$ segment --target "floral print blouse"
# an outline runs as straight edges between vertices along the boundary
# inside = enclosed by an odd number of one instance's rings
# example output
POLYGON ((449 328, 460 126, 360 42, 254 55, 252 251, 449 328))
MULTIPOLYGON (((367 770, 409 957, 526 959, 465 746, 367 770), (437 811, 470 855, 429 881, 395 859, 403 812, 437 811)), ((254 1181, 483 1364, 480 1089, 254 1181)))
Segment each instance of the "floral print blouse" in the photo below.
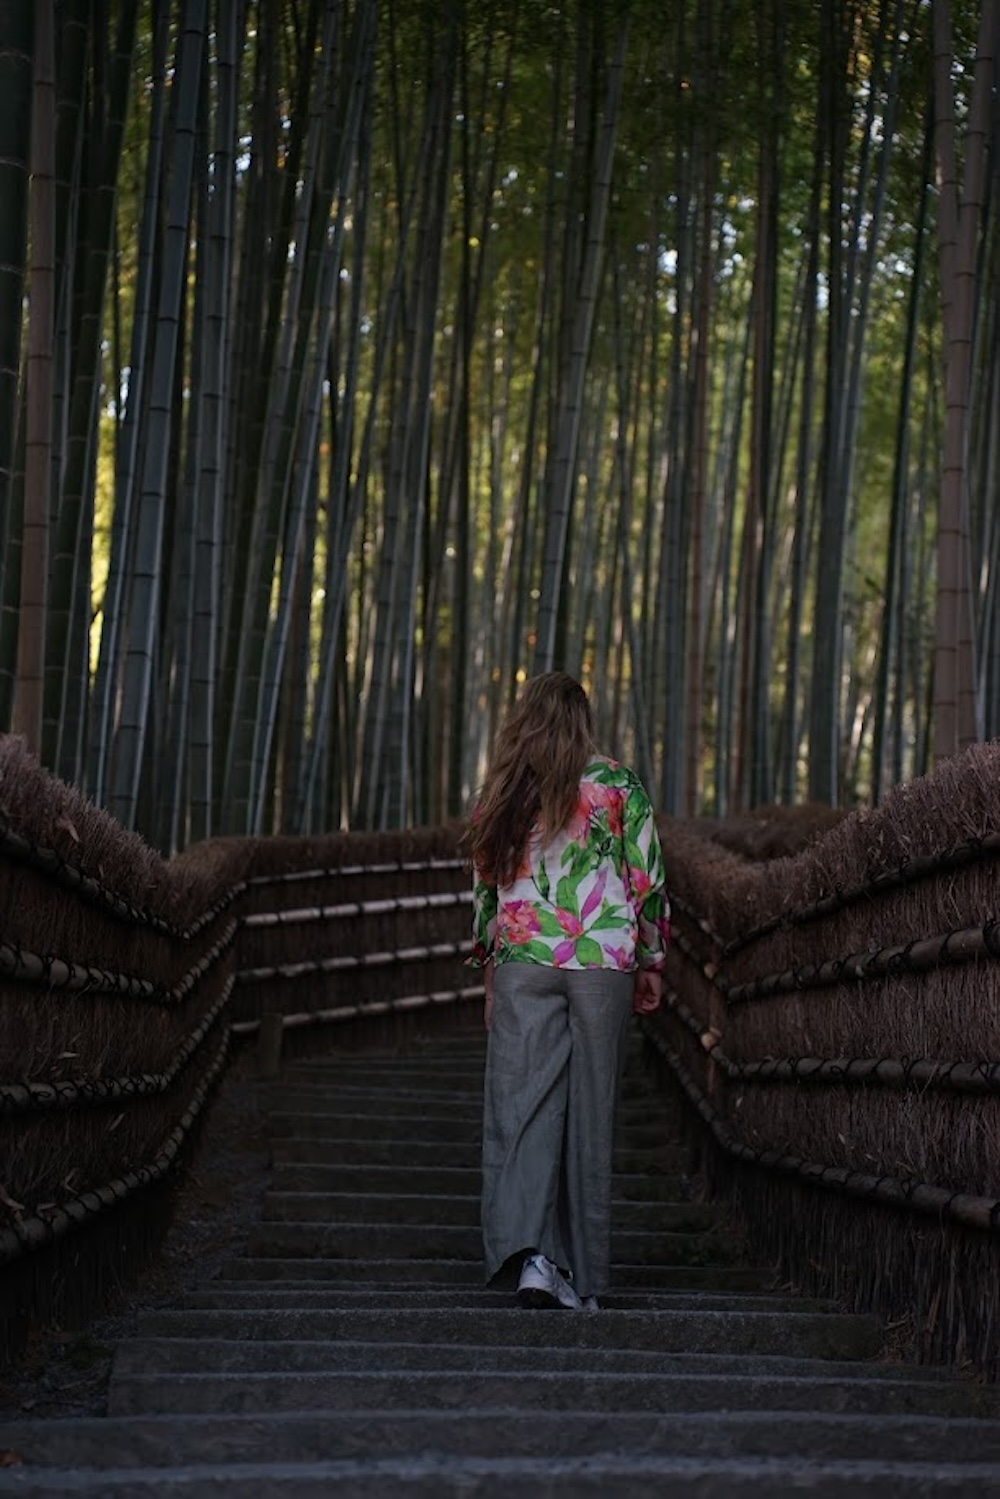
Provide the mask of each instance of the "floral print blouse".
POLYGON ((596 757, 583 769, 576 812, 564 829, 544 847, 537 829, 532 833, 514 881, 500 888, 488 882, 477 868, 474 883, 472 965, 517 961, 568 968, 663 969, 670 930, 663 857, 651 804, 639 778, 629 768, 603 757, 596 757))

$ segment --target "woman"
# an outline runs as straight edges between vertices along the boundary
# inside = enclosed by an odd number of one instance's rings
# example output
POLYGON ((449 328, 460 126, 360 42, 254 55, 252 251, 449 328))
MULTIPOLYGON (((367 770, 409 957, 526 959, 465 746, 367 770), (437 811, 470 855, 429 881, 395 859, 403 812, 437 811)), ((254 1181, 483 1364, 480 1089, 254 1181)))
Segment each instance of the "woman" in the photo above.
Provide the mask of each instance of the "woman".
POLYGON ((662 854, 650 802, 636 774, 595 750, 589 701, 580 683, 562 671, 531 678, 503 727, 467 837, 475 868, 472 963, 484 969, 488 1039, 484 1105, 482 1220, 487 1282, 501 1283, 518 1271, 518 1298, 523 1305, 595 1309, 608 1284, 613 1127, 630 1014, 659 1007, 669 921, 662 854))

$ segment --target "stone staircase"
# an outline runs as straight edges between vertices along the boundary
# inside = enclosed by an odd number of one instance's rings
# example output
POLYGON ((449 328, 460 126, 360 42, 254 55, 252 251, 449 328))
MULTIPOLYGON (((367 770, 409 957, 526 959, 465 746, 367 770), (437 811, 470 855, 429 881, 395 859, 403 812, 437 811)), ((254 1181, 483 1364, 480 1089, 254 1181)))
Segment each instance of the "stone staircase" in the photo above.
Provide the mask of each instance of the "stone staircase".
POLYGON ((146 1314, 136 1337, 117 1347, 106 1418, 9 1423, 0 1428, 0 1444, 22 1460, 0 1471, 0 1495, 79 1495, 94 1499, 325 1496, 613 1496, 777 1496, 807 1490, 813 1497, 979 1495, 1000 1484, 1000 1389, 958 1380, 943 1370, 895 1365, 881 1358, 881 1332, 875 1320, 780 1293, 769 1272, 734 1261, 717 1209, 684 1199, 670 1116, 635 1043, 629 1062, 616 1163, 613 1290, 597 1313, 527 1311, 482 1288, 478 1226, 480 1104, 484 1047, 481 1036, 460 1034, 395 1052, 374 1049, 289 1065, 268 1085, 274 1170, 260 1223, 240 1259, 173 1309, 146 1314))

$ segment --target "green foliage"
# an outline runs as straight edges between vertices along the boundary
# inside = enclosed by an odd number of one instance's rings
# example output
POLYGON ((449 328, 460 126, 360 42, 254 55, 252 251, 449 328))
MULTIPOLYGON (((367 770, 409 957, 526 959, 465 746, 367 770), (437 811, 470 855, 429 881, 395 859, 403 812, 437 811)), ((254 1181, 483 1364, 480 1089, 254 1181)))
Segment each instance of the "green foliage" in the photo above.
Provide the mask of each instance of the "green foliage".
MULTIPOLYGON (((817 545, 831 443, 844 481, 845 562, 838 605, 845 647, 831 695, 848 706, 836 727, 845 801, 869 795, 868 722, 874 693, 917 224, 932 168, 925 149, 933 53, 928 4, 907 5, 896 52, 896 5, 686 0, 488 0, 446 8, 430 0, 343 0, 325 45, 322 8, 253 0, 235 50, 239 63, 231 234, 214 244, 227 294, 221 474, 206 470, 202 352, 209 320, 223 316, 198 280, 220 182, 213 148, 226 75, 221 36, 207 33, 180 333, 170 381, 169 495, 140 824, 150 833, 162 782, 169 778, 183 840, 191 747, 164 773, 188 697, 185 552, 218 491, 220 510, 214 626, 220 664, 212 721, 215 827, 241 825, 225 753, 265 754, 254 775, 260 825, 268 830, 382 820, 436 821, 465 809, 511 687, 530 667, 540 606, 547 464, 557 447, 557 416, 573 423, 573 489, 558 611, 563 664, 586 677, 607 747, 636 760, 674 810, 719 806, 746 793, 746 761, 764 755, 774 794, 805 788, 815 611, 824 562, 817 545), (563 409, 581 284, 618 27, 629 23, 610 201, 580 407, 563 409), (265 659, 281 665, 266 717, 258 688, 265 659), (322 264, 337 258, 329 315, 321 309, 322 264), (766 656, 764 703, 754 702, 754 660, 766 656), (845 22, 838 53, 824 28, 833 15, 845 22), (807 313, 816 314, 810 364, 804 350, 807 313), (868 235, 878 215, 867 290, 868 235), (816 263, 815 307, 805 277, 816 263)), ((91 306, 75 306, 64 375, 87 327, 100 326, 103 384, 87 461, 93 494, 91 671, 103 622, 112 518, 132 535, 117 437, 141 278, 138 229, 147 192, 166 202, 179 147, 169 132, 160 173, 150 181, 156 6, 142 5, 116 190, 114 272, 91 306)), ((941 360, 936 255, 922 258, 920 357, 911 372, 906 510, 923 557, 932 541, 941 360)), ((910 568, 901 609, 917 644, 907 666, 905 772, 919 767, 930 581, 910 568)), ((967 108, 979 8, 973 0, 954 0, 959 121, 967 108)), ((86 180, 65 185, 81 238, 60 271, 78 299, 89 252, 86 180)), ((0 391, 0 481, 9 482, 22 390, 0 391)), ((108 35, 89 34, 86 76, 92 94, 109 71, 108 35)), ((113 737, 128 689, 117 662, 106 722, 87 729, 113 737)), ((982 327, 997 310, 984 259, 982 327)), ((153 251, 152 286, 164 275, 162 224, 153 251)), ((166 53, 173 69, 180 18, 170 11, 166 53)), ((168 128, 180 80, 166 73, 168 128)), ((990 438, 977 425, 970 440, 981 456, 990 438)), ((139 421, 138 473, 150 429, 139 421)))

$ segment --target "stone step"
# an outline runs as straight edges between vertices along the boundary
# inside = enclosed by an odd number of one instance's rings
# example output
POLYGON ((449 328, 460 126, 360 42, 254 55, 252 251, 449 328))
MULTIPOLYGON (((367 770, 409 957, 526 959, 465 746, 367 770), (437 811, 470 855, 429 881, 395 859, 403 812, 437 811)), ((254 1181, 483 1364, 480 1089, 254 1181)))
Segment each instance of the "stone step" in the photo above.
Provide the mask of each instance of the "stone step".
MULTIPOLYGON (((285 1072, 278 1078, 257 1082, 259 1100, 280 1112, 286 1100, 301 1099, 306 1103, 321 1104, 324 1099, 344 1096, 389 1103, 396 1099, 429 1100, 446 1108, 452 1105, 482 1106, 485 1073, 456 1075, 444 1071, 437 1073, 390 1067, 380 1070, 346 1068, 321 1075, 311 1073, 292 1077, 285 1072)), ((666 1117, 670 1111, 667 1101, 651 1093, 645 1084, 623 1082, 618 1108, 619 1112, 666 1117)))
POLYGON ((163 1310, 146 1313, 140 1320, 140 1336, 192 1338, 305 1339, 333 1341, 343 1338, 371 1343, 416 1342, 468 1343, 483 1350, 518 1343, 544 1350, 555 1339, 563 1346, 594 1348, 622 1347, 673 1352, 779 1353, 792 1356, 837 1359, 859 1359, 876 1356, 881 1346, 881 1333, 875 1318, 838 1312, 799 1312, 603 1311, 591 1314, 554 1311, 548 1316, 514 1307, 503 1310, 452 1307, 443 1309, 259 1310, 250 1315, 226 1310, 163 1310))
MULTIPOLYGON (((270 1121, 281 1131, 296 1133, 298 1128, 292 1121, 309 1121, 302 1128, 307 1132, 326 1127, 318 1121, 351 1119, 344 1132, 355 1133, 358 1126, 352 1121, 361 1118, 375 1124, 376 1129, 392 1133, 387 1121, 397 1120, 408 1130, 416 1123, 428 1123, 435 1127, 439 1121, 450 1121, 453 1128, 459 1122, 465 1132, 481 1132, 483 1110, 482 1093, 453 1094, 336 1086, 276 1094, 270 1121)), ((655 1143, 669 1136, 673 1125, 671 1114, 657 1107, 637 1102, 625 1105, 617 1112, 616 1125, 620 1136, 627 1136, 634 1144, 655 1143)))
POLYGON ((402 1138, 344 1137, 328 1136, 324 1138, 287 1135, 270 1140, 271 1157, 276 1165, 286 1163, 313 1165, 383 1165, 405 1170, 411 1166, 424 1168, 453 1167, 479 1170, 481 1163, 481 1146, 478 1140, 460 1136, 450 1142, 444 1139, 430 1142, 402 1138))
POLYGON ((469 1088, 481 1083, 485 1073, 485 1055, 458 1065, 455 1060, 434 1061, 429 1058, 401 1058, 397 1060, 374 1060, 359 1054, 353 1058, 346 1057, 328 1064, 309 1062, 293 1063, 282 1069, 281 1083, 261 1086, 284 1086, 297 1088, 304 1085, 316 1085, 361 1079, 378 1083, 388 1087, 409 1086, 413 1083, 446 1089, 452 1087, 469 1088))
MULTIPOLYGON (((465 1259, 482 1262, 482 1239, 479 1227, 440 1223, 370 1223, 368 1222, 263 1223, 250 1237, 247 1248, 251 1256, 360 1258, 369 1254, 374 1258, 419 1258, 465 1259)), ((724 1236, 710 1233, 673 1233, 668 1230, 644 1231, 612 1228, 612 1257, 635 1264, 688 1263, 725 1263, 733 1258, 732 1245, 724 1236)))
MULTIPOLYGON (((149 1375, 163 1373, 204 1373, 210 1370, 238 1373, 390 1372, 483 1372, 484 1350, 460 1343, 339 1341, 234 1339, 207 1337, 202 1339, 146 1337, 124 1341, 115 1352, 115 1375, 149 1375), (379 1366, 372 1370, 373 1350, 379 1366)), ((697 1353, 614 1347, 607 1348, 562 1346, 555 1335, 544 1351, 544 1373, 700 1376, 773 1380, 803 1379, 822 1382, 833 1377, 829 1361, 776 1354, 697 1353)), ((970 1415, 1000 1419, 1000 1387, 956 1380, 952 1371, 933 1365, 912 1366, 872 1360, 839 1360, 833 1368, 838 1380, 932 1383, 970 1415)), ((487 1362, 491 1372, 533 1374, 540 1372, 538 1347, 513 1344, 490 1347, 487 1362)))
MULTIPOLYGON (((436 1167, 300 1164, 282 1161, 275 1163, 273 1170, 274 1190, 291 1192, 351 1192, 461 1194, 480 1196, 482 1181, 479 1167, 440 1166, 436 1167)), ((619 1174, 614 1178, 613 1187, 616 1199, 622 1201, 681 1201, 684 1181, 682 1176, 670 1177, 645 1174, 627 1175, 619 1174)))
POLYGON ((316 1106, 341 1097, 388 1104, 395 1099, 430 1105, 438 1112, 446 1112, 451 1106, 483 1110, 483 1079, 464 1078, 459 1082, 448 1083, 419 1077, 392 1076, 387 1070, 385 1076, 343 1073, 325 1080, 286 1080, 283 1075, 275 1082, 258 1084, 258 1097, 263 1105, 280 1112, 288 1100, 297 1099, 316 1106))
MULTIPOLYGON (((452 1136, 430 1141, 397 1135, 380 1139, 362 1134, 345 1137, 332 1134, 311 1136, 287 1135, 271 1138, 271 1154, 275 1162, 292 1162, 300 1164, 382 1164, 404 1169, 408 1166, 451 1166, 477 1169, 481 1162, 481 1146, 478 1137, 452 1136)), ((616 1150, 613 1163, 615 1174, 644 1174, 676 1177, 685 1171, 688 1161, 687 1153, 668 1143, 653 1149, 637 1149, 624 1145, 616 1150)))
MULTIPOLYGON (((450 1079, 481 1075, 486 1067, 487 1053, 485 1044, 478 1049, 434 1045, 428 1048, 401 1052, 395 1055, 367 1050, 344 1050, 324 1056, 311 1056, 286 1060, 281 1073, 291 1083, 300 1079, 319 1078, 353 1072, 374 1075, 406 1076, 411 1074, 450 1079)), ((656 1087, 654 1074, 647 1066, 644 1042, 627 1048, 625 1081, 636 1086, 656 1087)))
MULTIPOLYGON (((184 1309, 205 1308, 220 1310, 295 1309, 322 1308, 328 1310, 363 1307, 403 1308, 508 1309, 512 1306, 511 1294, 474 1288, 394 1286, 358 1287, 310 1285, 277 1286, 269 1282, 246 1282, 223 1289, 216 1285, 208 1289, 188 1292, 176 1304, 184 1309)), ((801 1297, 743 1293, 652 1291, 642 1292, 612 1291, 601 1297, 601 1310, 694 1310, 701 1311, 798 1312, 804 1310, 801 1297)), ((809 1311, 828 1312, 844 1310, 835 1300, 809 1300, 809 1311)))
POLYGON ((302 1138, 336 1138, 342 1140, 392 1140, 400 1152, 405 1152, 406 1142, 451 1142, 457 1140, 480 1142, 481 1135, 481 1111, 466 1119, 451 1113, 433 1114, 408 1110, 404 1113, 352 1112, 347 1109, 338 1112, 332 1107, 321 1112, 283 1112, 271 1114, 268 1123, 272 1138, 295 1136, 302 1138))
MULTIPOLYGON (((337 1096, 332 1096, 321 1106, 306 1100, 298 1110, 294 1097, 284 1098, 281 1110, 269 1115, 269 1129, 273 1135, 324 1136, 409 1139, 426 1141, 455 1139, 456 1134, 479 1139, 481 1133, 482 1109, 478 1107, 440 1105, 436 1110, 421 1108, 411 1100, 403 1100, 399 1109, 393 1108, 391 1099, 379 1100, 362 1109, 357 1101, 339 1106, 337 1096)), ((627 1125, 629 1148, 652 1148, 669 1138, 669 1121, 647 1117, 627 1125)))
POLYGON ((443 1410, 458 1426, 477 1406, 498 1411, 645 1413, 658 1416, 671 1413, 761 1411, 780 1429, 786 1411, 933 1417, 967 1416, 975 1407, 966 1385, 918 1380, 864 1379, 831 1375, 814 1379, 731 1375, 655 1374, 471 1370, 458 1372, 353 1369, 337 1372, 136 1375, 114 1381, 108 1410, 110 1416, 238 1414, 308 1411, 363 1412, 365 1422, 372 1411, 443 1410))
POLYGON ((52 1499, 65 1494, 81 1499, 222 1499, 222 1495, 256 1499, 326 1499, 339 1492, 353 1499, 386 1499, 387 1495, 418 1499, 509 1499, 513 1493, 549 1499, 662 1499, 667 1492, 675 1499, 772 1499, 805 1489, 815 1499, 980 1499, 995 1476, 995 1465, 969 1463, 817 1462, 807 1459, 726 1459, 615 1455, 548 1460, 544 1458, 458 1459, 436 1455, 367 1461, 334 1460, 306 1465, 269 1463, 187 1467, 176 1476, 151 1470, 54 1470, 42 1476, 18 1479, 16 1493, 28 1499, 52 1499))
MULTIPOLYGON (((482 1262, 439 1259, 374 1259, 247 1257, 227 1261, 214 1285, 220 1286, 265 1281, 277 1285, 312 1285, 334 1283, 341 1285, 436 1285, 448 1288, 483 1287, 482 1262)), ((631 1289, 708 1290, 716 1293, 766 1291, 774 1287, 774 1271, 766 1267, 675 1265, 667 1263, 650 1266, 620 1264, 611 1266, 611 1286, 631 1289)))
MULTIPOLYGON (((263 1222, 336 1224, 342 1222, 417 1224, 427 1221, 468 1226, 478 1231, 480 1220, 480 1193, 452 1194, 433 1193, 317 1192, 268 1191, 262 1199, 263 1222)), ((617 1200, 612 1203, 612 1224, 615 1229, 657 1232, 706 1232, 718 1227, 721 1217, 719 1210, 705 1204, 660 1202, 648 1204, 617 1200)))
POLYGON ((990 1421, 899 1415, 875 1420, 870 1414, 838 1414, 786 1411, 778 1422, 768 1411, 638 1414, 595 1410, 528 1413, 472 1408, 458 1420, 448 1413, 435 1411, 370 1411, 361 1423, 352 1413, 262 1415, 252 1418, 223 1414, 181 1419, 137 1416, 46 1423, 22 1422, 6 1433, 27 1469, 87 1467, 107 1458, 148 1468, 169 1467, 181 1455, 185 1464, 297 1463, 435 1453, 462 1456, 604 1457, 630 1452, 678 1458, 783 1458, 806 1451, 815 1459, 840 1459, 848 1449, 854 1461, 934 1462, 942 1452, 961 1453, 963 1462, 992 1463, 1000 1456, 1000 1424, 990 1421))
MULTIPOLYGON (((258 1083, 259 1096, 266 1105, 280 1108, 284 1099, 291 1097, 314 1098, 358 1095, 375 1098, 418 1097, 447 1105, 451 1103, 482 1104, 485 1069, 457 1071, 451 1066, 432 1067, 428 1064, 388 1063, 376 1066, 358 1061, 323 1069, 305 1067, 286 1070, 278 1080, 258 1083)), ((625 1076, 620 1101, 620 1111, 650 1111, 659 1117, 665 1114, 666 1107, 649 1088, 644 1079, 625 1076)))
POLYGON ((734 1247, 721 1233, 721 1207, 682 1199, 689 1154, 672 1139, 674 1113, 660 1100, 640 1046, 631 1044, 615 1161, 612 1288, 598 1313, 538 1313, 484 1287, 478 1215, 484 1036, 478 1026, 461 1036, 287 1064, 278 1082, 258 1084, 258 1098, 272 1119, 273 1178, 248 1250, 173 1306, 139 1315, 138 1335, 118 1345, 104 1420, 23 1422, 0 1428, 0 1447, 16 1459, 0 1470, 0 1492, 100 1499, 312 1499, 321 1496, 499 1499, 653 1499, 777 1499, 806 1488, 813 1499, 983 1497, 1000 1472, 1000 1388, 957 1379, 947 1370, 888 1363, 876 1319, 845 1313, 836 1303, 788 1296, 771 1269, 732 1263, 734 1247))
MULTIPOLYGON (((455 1013, 459 1024, 453 1029, 439 1031, 431 1035, 417 1034, 402 1037, 392 1044, 364 1046, 364 1056, 395 1058, 468 1054, 483 1056, 487 1043, 487 1033, 481 1021, 482 1010, 474 1001, 470 1007, 455 1013)), ((354 1054, 358 1054, 355 1048, 332 1046, 328 1052, 317 1052, 318 1059, 354 1054)), ((629 1038, 630 1046, 646 1047, 643 1038, 637 1033, 629 1038)))
POLYGON ((404 1119, 449 1119, 473 1126, 481 1126, 483 1109, 481 1094, 449 1095, 383 1089, 371 1091, 337 1086, 329 1088, 283 1092, 275 1099, 273 1119, 293 1115, 321 1118, 329 1114, 360 1116, 379 1119, 398 1116, 404 1119))
POLYGON ((485 1072, 485 1053, 465 1057, 430 1054, 423 1056, 404 1056, 394 1059, 360 1052, 341 1056, 328 1062, 304 1059, 284 1064, 278 1077, 259 1080, 261 1090, 297 1089, 303 1086, 319 1086, 359 1080, 374 1082, 388 1089, 415 1084, 444 1089, 458 1088, 467 1090, 480 1089, 485 1072))

